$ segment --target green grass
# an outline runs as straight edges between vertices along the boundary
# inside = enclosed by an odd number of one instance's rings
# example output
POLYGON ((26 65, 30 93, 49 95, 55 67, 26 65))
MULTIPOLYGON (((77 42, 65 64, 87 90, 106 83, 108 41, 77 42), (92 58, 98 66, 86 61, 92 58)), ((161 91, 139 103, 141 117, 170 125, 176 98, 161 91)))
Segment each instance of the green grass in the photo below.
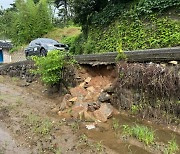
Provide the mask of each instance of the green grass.
POLYGON ((17 98, 16 103, 17 108, 18 106, 22 106, 23 102, 21 99, 22 98, 17 98))
POLYGON ((74 122, 70 125, 73 131, 76 132, 78 132, 76 131, 80 129, 79 123, 80 122, 76 121, 74 122))
POLYGON ((81 33, 81 29, 80 27, 70 26, 71 27, 59 28, 55 28, 51 31, 45 35, 43 36, 49 38, 59 41, 60 41, 65 38, 68 37, 72 36, 76 36, 80 34, 81 33))
POLYGON ((3 76, 0 75, 0 83, 3 83, 5 81, 3 76))
POLYGON ((102 145, 102 141, 95 143, 94 146, 98 153, 99 152, 104 152, 104 146, 102 145))
POLYGON ((115 118, 113 118, 112 121, 112 127, 115 132, 117 132, 118 131, 120 127, 119 120, 115 118))
POLYGON ((61 154, 61 148, 58 148, 55 150, 55 154, 61 154))
POLYGON ((83 145, 83 144, 87 146, 91 146, 89 142, 88 138, 85 134, 81 134, 83 135, 80 135, 79 139, 79 143, 78 146, 83 145))
POLYGON ((176 153, 179 149, 179 148, 174 138, 173 139, 169 141, 167 146, 164 151, 164 154, 172 154, 176 153))
POLYGON ((0 101, 2 101, 3 102, 5 98, 3 95, 0 95, 0 101))
POLYGON ((134 126, 123 125, 123 134, 124 134, 134 137, 140 141, 145 143, 146 145, 153 144, 155 140, 155 136, 154 131, 153 131, 147 127, 145 126, 136 125, 134 126))
POLYGON ((29 125, 31 129, 34 133, 44 135, 42 136, 49 134, 51 130, 53 125, 51 121, 48 119, 47 118, 45 119, 40 118, 40 117, 33 114, 32 114, 28 115, 28 116, 26 120, 26 123, 29 125))

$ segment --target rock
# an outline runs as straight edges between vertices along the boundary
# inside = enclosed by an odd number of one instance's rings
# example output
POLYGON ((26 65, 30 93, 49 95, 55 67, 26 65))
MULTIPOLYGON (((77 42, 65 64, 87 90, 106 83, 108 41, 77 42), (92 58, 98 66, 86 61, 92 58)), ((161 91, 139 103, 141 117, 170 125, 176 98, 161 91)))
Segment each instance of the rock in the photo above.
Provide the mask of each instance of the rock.
POLYGON ((111 70, 115 67, 114 66, 110 65, 107 65, 107 70, 111 70))
POLYGON ((56 107, 52 109, 51 112, 56 113, 58 113, 59 109, 60 108, 56 108, 56 107))
POLYGON ((109 117, 111 117, 113 112, 113 108, 111 104, 107 103, 103 103, 102 105, 101 103, 101 106, 98 110, 94 111, 94 114, 95 118, 103 122, 106 122, 109 117))
POLYGON ((85 89, 88 88, 88 84, 86 83, 84 86, 85 89))
POLYGON ((88 92, 86 96, 84 97, 84 101, 88 102, 92 102, 97 101, 98 97, 98 92, 96 93, 97 92, 91 93, 93 92, 88 92))
POLYGON ((94 116, 93 112, 84 111, 83 113, 84 115, 84 119, 87 121, 96 121, 96 120, 94 116))
POLYGON ((24 82, 16 84, 21 87, 26 87, 30 85, 30 83, 24 82))
POLYGON ((85 101, 92 101, 93 99, 91 93, 88 92, 88 93, 84 98, 85 101))
POLYGON ((88 91, 94 93, 95 92, 95 88, 92 86, 91 86, 87 88, 88 91))
POLYGON ((98 99, 100 102, 104 102, 107 101, 111 99, 111 97, 108 93, 102 92, 99 97, 98 99))
POLYGON ((82 78, 79 76, 75 76, 75 79, 79 79, 78 80, 82 78))
POLYGON ((77 86, 79 87, 72 88, 71 87, 70 92, 73 97, 85 97, 87 94, 86 88, 85 90, 83 87, 77 86))
POLYGON ((67 107, 72 107, 75 102, 76 102, 78 98, 76 97, 74 97, 70 99, 66 102, 67 107))
POLYGON ((112 115, 119 115, 120 113, 118 110, 113 107, 113 110, 112 115))
POLYGON ((103 92, 112 93, 114 92, 114 87, 110 84, 109 84, 104 88, 103 92))
POLYGON ((65 118, 66 119, 70 119, 71 118, 69 113, 66 111, 59 111, 58 114, 59 116, 65 118))
POLYGON ((176 61, 171 61, 168 63, 176 65, 179 63, 176 61))
POLYGON ((66 108, 72 107, 74 103, 74 102, 67 101, 66 104, 66 108))
POLYGON ((75 118, 78 118, 81 114, 82 116, 82 112, 83 114, 86 110, 87 112, 87 108, 86 108, 82 106, 74 106, 73 108, 72 106, 71 116, 75 118))
POLYGON ((100 106, 100 105, 96 103, 89 103, 87 109, 88 111, 93 112, 101 107, 100 106))
POLYGON ((79 86, 84 88, 84 87, 86 83, 87 82, 82 82, 82 84, 81 82, 79 86))
POLYGON ((68 100, 70 102, 76 102, 78 98, 76 97, 74 97, 68 100))
POLYGON ((166 67, 166 64, 163 63, 159 64, 163 67, 166 67))
POLYGON ((91 77, 89 77, 85 79, 85 82, 88 83, 91 81, 91 77))
POLYGON ((60 110, 64 110, 64 109, 68 108, 67 102, 70 102, 68 101, 71 97, 71 95, 70 94, 66 94, 63 98, 63 99, 60 105, 60 110))

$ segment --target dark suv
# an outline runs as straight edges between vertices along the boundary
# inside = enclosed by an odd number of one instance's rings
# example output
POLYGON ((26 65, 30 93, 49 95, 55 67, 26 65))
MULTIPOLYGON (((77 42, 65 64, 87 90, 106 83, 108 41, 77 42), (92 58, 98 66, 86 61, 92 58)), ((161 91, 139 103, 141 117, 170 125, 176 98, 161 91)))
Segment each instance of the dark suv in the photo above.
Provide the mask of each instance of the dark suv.
POLYGON ((67 45, 60 43, 57 41, 51 39, 45 38, 39 38, 37 39, 36 39, 30 42, 29 46, 25 49, 25 55, 26 57, 34 55, 42 56, 46 56, 47 54, 47 52, 57 49, 57 50, 61 50, 68 51, 69 49, 68 45, 67 45))

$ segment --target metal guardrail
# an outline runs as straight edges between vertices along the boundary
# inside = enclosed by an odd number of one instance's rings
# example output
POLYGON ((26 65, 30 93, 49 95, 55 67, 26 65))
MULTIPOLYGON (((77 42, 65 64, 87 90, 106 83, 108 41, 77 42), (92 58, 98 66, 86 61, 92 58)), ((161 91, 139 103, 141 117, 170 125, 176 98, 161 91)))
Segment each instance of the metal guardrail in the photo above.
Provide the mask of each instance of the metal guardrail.
MULTIPOLYGON (((125 51, 124 54, 126 55, 128 63, 129 62, 166 62, 174 60, 176 61, 180 61, 180 47, 172 47, 174 48, 170 48, 152 49, 145 50, 129 51, 125 51)), ((75 58, 79 64, 99 65, 106 64, 104 65, 113 64, 117 63, 116 58, 118 54, 117 52, 109 52, 107 53, 99 54, 95 54, 79 55, 75 56, 75 58)), ((21 61, 19 62, 6 64, 0 65, 0 70, 13 66, 16 66, 24 64, 24 65, 29 64, 33 64, 33 62, 29 60, 25 60, 27 61, 21 61)))
MULTIPOLYGON (((128 63, 129 62, 155 62, 168 61, 177 60, 175 61, 180 61, 180 47, 174 47, 170 48, 166 48, 154 49, 143 50, 129 51, 125 51, 124 54, 126 55, 128 63)), ((99 64, 112 64, 116 62, 116 58, 118 54, 117 52, 109 52, 107 53, 99 54, 95 54, 79 55, 75 56, 75 58, 78 62, 80 64, 101 65, 99 64)))

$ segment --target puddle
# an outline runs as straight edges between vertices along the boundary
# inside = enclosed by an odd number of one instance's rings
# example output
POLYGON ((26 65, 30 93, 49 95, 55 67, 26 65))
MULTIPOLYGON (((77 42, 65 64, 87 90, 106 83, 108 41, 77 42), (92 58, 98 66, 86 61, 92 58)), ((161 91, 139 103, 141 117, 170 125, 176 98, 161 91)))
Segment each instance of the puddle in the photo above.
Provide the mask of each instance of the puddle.
MULTIPOLYGON (((118 153, 129 154, 147 154, 151 153, 150 150, 146 150, 145 151, 146 147, 142 148, 142 146, 137 143, 133 141, 131 143, 127 143, 121 140, 120 137, 117 136, 112 128, 112 120, 110 120, 106 123, 102 123, 96 128, 91 130, 87 130, 84 126, 82 129, 82 133, 86 134, 89 138, 101 143, 106 146, 118 153)), ((125 125, 133 125, 138 124, 146 126, 153 129, 155 132, 156 141, 158 142, 162 142, 166 144, 167 144, 169 140, 170 140, 174 137, 180 149, 180 136, 179 134, 172 131, 167 128, 162 127, 159 125, 154 124, 150 124, 146 121, 138 120, 137 118, 129 117, 125 115, 120 115, 115 118, 119 120, 119 122, 120 126, 125 125)), ((120 129, 120 135, 122 135, 122 129, 120 129)))
POLYGON ((17 145, 13 139, 8 133, 9 132, 7 132, 1 128, 0 129, 0 154, 16 154, 14 153, 21 154, 28 154, 31 152, 28 152, 28 150, 17 146, 17 145))

